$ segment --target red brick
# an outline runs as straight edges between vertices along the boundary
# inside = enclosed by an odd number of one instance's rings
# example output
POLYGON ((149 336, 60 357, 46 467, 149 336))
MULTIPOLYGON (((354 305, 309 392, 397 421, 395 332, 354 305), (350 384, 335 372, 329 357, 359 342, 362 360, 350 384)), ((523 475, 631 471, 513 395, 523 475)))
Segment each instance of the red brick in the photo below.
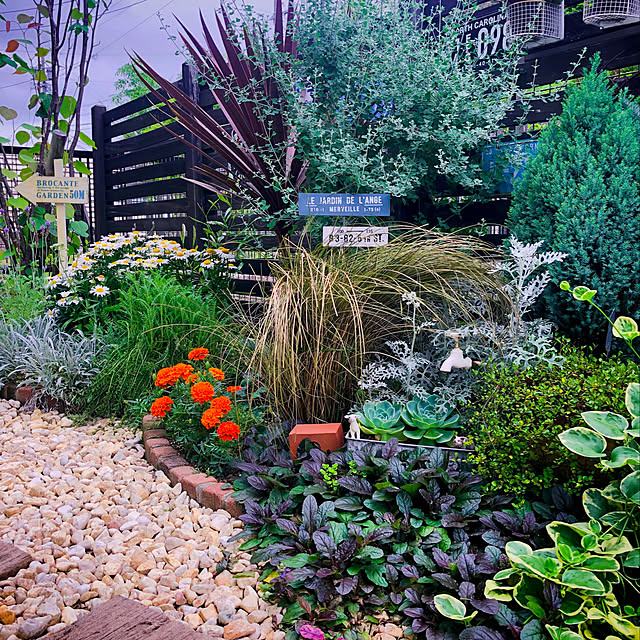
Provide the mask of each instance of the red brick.
POLYGON ((159 463, 160 459, 167 456, 172 456, 176 454, 176 452, 174 448, 170 446, 160 446, 152 448, 149 452, 147 459, 151 465, 157 468, 159 463))
POLYGON ((201 497, 198 501, 201 505, 215 510, 224 508, 224 500, 228 492, 230 491, 222 489, 222 484, 217 482, 205 486, 201 493, 201 497))
POLYGON ((144 441, 145 451, 146 455, 148 456, 152 448, 172 446, 169 440, 165 438, 152 438, 144 441))
POLYGON ((240 505, 236 503, 235 499, 230 495, 233 490, 228 490, 227 489, 228 493, 225 497, 223 502, 224 506, 223 507, 228 513, 234 517, 237 517, 243 513, 243 509, 240 505))
POLYGON ((24 405, 30 400, 35 391, 35 388, 31 386, 24 386, 16 389, 15 393, 15 397, 17 401, 24 405))
POLYGON ((166 436, 166 432, 165 429, 155 428, 144 431, 143 438, 146 441, 153 438, 162 438, 166 436))
POLYGON ((158 468, 162 471, 168 476, 171 469, 179 467, 184 467, 189 465, 186 459, 185 459, 174 450, 174 455, 167 456, 160 459, 158 464, 158 468))
POLYGON ((169 469, 169 477, 172 484, 182 484, 183 478, 187 477, 196 473, 196 469, 195 469, 189 465, 182 465, 184 466, 173 467, 169 469))
POLYGON ((197 500, 197 490, 198 486, 206 483, 210 483, 215 481, 212 477, 208 476, 204 473, 198 473, 193 470, 192 474, 182 477, 180 481, 183 489, 192 499, 197 500))
POLYGON ((160 421, 158 417, 148 414, 143 417, 142 422, 142 426, 143 430, 154 428, 160 421))
POLYGON ((341 448, 344 444, 344 434, 341 423, 329 423, 325 424, 300 424, 296 425, 289 435, 290 449, 292 459, 296 458, 298 448, 301 442, 307 438, 320 445, 321 449, 325 451, 333 451, 341 448))

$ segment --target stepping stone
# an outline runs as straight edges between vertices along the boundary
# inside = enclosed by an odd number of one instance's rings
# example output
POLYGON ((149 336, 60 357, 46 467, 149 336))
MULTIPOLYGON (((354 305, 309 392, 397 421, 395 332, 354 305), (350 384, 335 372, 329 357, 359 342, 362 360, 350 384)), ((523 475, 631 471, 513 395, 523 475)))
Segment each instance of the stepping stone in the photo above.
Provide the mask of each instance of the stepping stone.
POLYGON ((85 615, 76 622, 62 630, 47 635, 41 640, 203 640, 203 634, 198 634, 185 623, 172 621, 161 612, 147 607, 138 602, 118 595, 109 601, 94 607, 89 614, 85 615))
POLYGON ((31 563, 33 559, 31 555, 23 551, 14 545, 6 542, 0 541, 0 581, 13 576, 20 570, 27 567, 31 563))

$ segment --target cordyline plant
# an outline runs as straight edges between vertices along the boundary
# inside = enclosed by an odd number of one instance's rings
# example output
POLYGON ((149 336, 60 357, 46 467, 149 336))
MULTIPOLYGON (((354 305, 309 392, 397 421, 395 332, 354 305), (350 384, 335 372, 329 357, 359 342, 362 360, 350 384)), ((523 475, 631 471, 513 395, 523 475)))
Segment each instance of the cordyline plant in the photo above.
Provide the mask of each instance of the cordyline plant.
MULTIPOLYGON (((200 78, 210 89, 217 105, 225 120, 218 117, 218 110, 209 113, 173 83, 163 77, 138 56, 133 59, 135 69, 143 83, 156 95, 165 99, 162 93, 148 82, 149 76, 170 99, 166 104, 175 119, 206 148, 210 148, 213 153, 202 152, 203 161, 197 169, 204 179, 191 181, 219 194, 236 194, 257 203, 271 219, 273 228, 281 239, 287 235, 290 225, 286 223, 287 212, 294 203, 296 195, 305 178, 306 164, 296 154, 296 137, 281 108, 280 90, 269 68, 265 32, 249 34, 246 23, 239 34, 233 26, 224 5, 216 19, 222 47, 218 47, 201 14, 204 44, 183 26, 182 38, 198 71, 200 78), (254 50, 256 42, 264 51, 254 50)), ((285 20, 281 0, 276 0, 274 43, 284 67, 297 55, 291 28, 294 17, 293 4, 289 5, 285 20)), ((200 152, 199 147, 185 141, 190 146, 200 152)))

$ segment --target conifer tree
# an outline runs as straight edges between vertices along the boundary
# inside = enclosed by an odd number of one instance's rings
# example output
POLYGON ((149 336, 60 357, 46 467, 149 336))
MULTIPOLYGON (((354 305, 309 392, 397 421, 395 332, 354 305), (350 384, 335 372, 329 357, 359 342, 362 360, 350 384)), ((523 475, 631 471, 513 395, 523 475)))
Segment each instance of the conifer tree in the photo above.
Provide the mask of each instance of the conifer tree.
MULTIPOLYGON (((556 284, 564 280, 598 290, 598 301, 608 314, 637 316, 640 309, 640 109, 626 91, 616 91, 603 71, 599 70, 599 59, 595 57, 581 82, 568 88, 562 111, 540 135, 537 155, 530 160, 520 181, 515 188, 508 222, 517 237, 524 242, 545 241, 544 249, 568 253, 566 260, 549 266, 556 284)), ((549 286, 545 295, 546 313, 562 332, 583 342, 603 345, 608 328, 602 318, 559 290, 557 286, 549 286)))

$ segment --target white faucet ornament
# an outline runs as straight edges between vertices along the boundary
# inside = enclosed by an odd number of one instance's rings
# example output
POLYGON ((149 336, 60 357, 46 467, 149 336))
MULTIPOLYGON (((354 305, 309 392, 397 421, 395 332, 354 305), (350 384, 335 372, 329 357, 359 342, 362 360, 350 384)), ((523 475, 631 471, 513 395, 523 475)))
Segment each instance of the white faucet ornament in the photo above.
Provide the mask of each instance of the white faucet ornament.
POLYGON ((446 360, 441 364, 440 371, 448 373, 452 371, 452 369, 470 369, 474 363, 469 357, 465 357, 463 351, 459 346, 459 342, 461 335, 457 333, 451 333, 447 332, 444 334, 455 340, 455 346, 451 351, 446 360))

